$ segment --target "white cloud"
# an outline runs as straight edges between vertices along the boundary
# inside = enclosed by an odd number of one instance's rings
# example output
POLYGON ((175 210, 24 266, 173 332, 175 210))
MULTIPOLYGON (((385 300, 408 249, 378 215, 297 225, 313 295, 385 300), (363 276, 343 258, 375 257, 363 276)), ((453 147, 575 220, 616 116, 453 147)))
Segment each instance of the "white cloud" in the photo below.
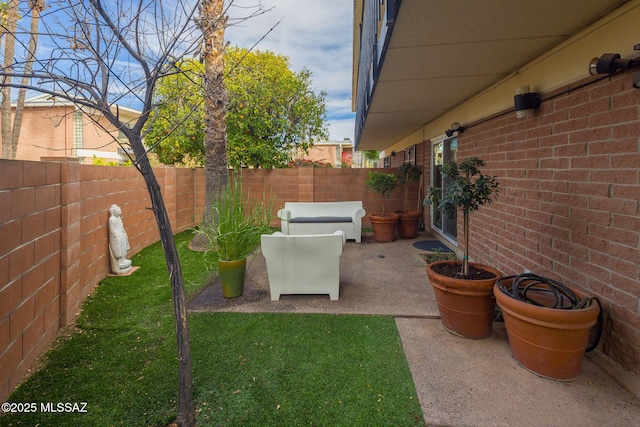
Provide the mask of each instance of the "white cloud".
POLYGON ((298 71, 305 67, 311 71, 314 89, 318 92, 322 90, 327 91, 327 116, 329 124, 330 136, 332 140, 353 139, 354 115, 351 111, 352 39, 353 11, 353 1, 341 0, 235 0, 228 12, 231 23, 236 18, 242 18, 252 11, 251 7, 260 4, 267 9, 272 8, 269 12, 229 27, 224 38, 234 46, 249 48, 257 42, 275 25, 280 22, 255 48, 262 50, 268 50, 288 56, 293 70, 298 71))

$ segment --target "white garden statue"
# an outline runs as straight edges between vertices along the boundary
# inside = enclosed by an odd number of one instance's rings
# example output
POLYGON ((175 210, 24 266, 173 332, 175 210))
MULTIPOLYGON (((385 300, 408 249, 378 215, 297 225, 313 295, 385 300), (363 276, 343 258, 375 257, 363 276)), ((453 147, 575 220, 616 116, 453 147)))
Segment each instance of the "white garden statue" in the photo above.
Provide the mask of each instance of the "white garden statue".
POLYGON ((122 275, 128 274, 131 270, 131 260, 126 258, 127 252, 130 248, 127 234, 124 228, 121 216, 122 212, 119 206, 113 204, 109 209, 109 247, 111 267, 113 274, 122 275))

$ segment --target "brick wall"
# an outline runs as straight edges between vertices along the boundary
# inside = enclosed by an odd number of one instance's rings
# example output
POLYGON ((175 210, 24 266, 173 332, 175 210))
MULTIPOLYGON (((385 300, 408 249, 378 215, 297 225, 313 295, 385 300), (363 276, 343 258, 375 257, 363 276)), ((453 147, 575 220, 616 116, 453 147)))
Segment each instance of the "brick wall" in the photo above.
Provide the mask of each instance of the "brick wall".
MULTIPOLYGON (((542 94, 543 99, 556 95, 555 99, 543 102, 532 119, 518 120, 512 112, 495 119, 469 126, 459 137, 459 159, 475 155, 487 161, 486 173, 498 176, 501 190, 497 202, 482 208, 471 216, 470 250, 473 259, 496 266, 505 274, 521 273, 525 269, 556 279, 572 287, 581 288, 601 299, 606 313, 606 325, 601 346, 602 351, 629 371, 639 373, 640 355, 640 90, 632 89, 631 75, 625 74, 562 95, 569 87, 547 94, 542 94)), ((463 245, 461 220, 458 242, 463 245)))
MULTIPOLYGON (((16 155, 16 159, 39 161, 43 158, 62 157, 75 157, 75 133, 74 129, 75 123, 74 115, 75 107, 62 105, 54 107, 25 107, 22 126, 16 155)), ((114 139, 118 137, 118 131, 103 117, 93 117, 100 122, 100 126, 96 125, 85 113, 82 117, 82 148, 117 154, 119 146, 114 139)), ((94 159, 86 158, 83 163, 91 164, 94 159)))
POLYGON ((73 155, 74 141, 74 124, 73 109, 69 107, 30 107, 25 108, 16 157, 18 159, 39 161, 43 157, 61 157, 73 155))

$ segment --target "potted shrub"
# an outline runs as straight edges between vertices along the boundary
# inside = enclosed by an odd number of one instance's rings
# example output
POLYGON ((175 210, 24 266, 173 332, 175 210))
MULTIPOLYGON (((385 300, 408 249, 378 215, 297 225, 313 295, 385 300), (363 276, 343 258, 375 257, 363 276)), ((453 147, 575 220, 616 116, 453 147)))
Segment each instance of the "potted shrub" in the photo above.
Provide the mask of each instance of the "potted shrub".
POLYGON ((218 267, 221 284, 224 296, 230 298, 241 296, 243 292, 247 256, 257 249, 260 244, 262 234, 267 234, 271 232, 270 226, 272 211, 271 207, 268 203, 246 201, 243 197, 240 177, 234 177, 213 202, 212 210, 214 217, 213 222, 203 225, 197 232, 205 237, 207 245, 207 254, 211 256, 218 267))
POLYGON ((385 213, 385 202, 390 196, 393 191, 398 185, 398 177, 394 174, 373 171, 369 171, 366 183, 368 188, 382 196, 382 213, 369 214, 369 216, 372 226, 375 240, 383 243, 395 240, 397 224, 399 220, 399 215, 394 213, 385 213))
POLYGON ((414 165, 409 162, 404 162, 399 167, 397 173, 399 183, 403 185, 404 195, 403 202, 403 211, 399 212, 398 234, 400 238, 410 239, 416 237, 418 233, 418 229, 421 215, 420 208, 420 192, 418 192, 416 209, 412 211, 409 210, 408 203, 408 199, 409 183, 418 181, 422 174, 422 170, 418 165, 414 165))
POLYGON ((425 203, 438 203, 438 209, 453 219, 457 211, 461 210, 463 214, 463 228, 465 243, 464 255, 462 261, 441 261, 430 263, 427 267, 427 273, 434 290, 442 321, 446 329, 456 334, 470 338, 484 338, 491 334, 495 308, 495 300, 493 294, 493 285, 502 276, 499 271, 489 266, 469 262, 469 214, 477 210, 484 204, 491 203, 498 190, 497 176, 481 175, 479 168, 485 164, 483 160, 471 156, 458 164, 454 162, 445 163, 442 168, 443 177, 449 181, 449 191, 443 195, 441 189, 430 186, 425 203))

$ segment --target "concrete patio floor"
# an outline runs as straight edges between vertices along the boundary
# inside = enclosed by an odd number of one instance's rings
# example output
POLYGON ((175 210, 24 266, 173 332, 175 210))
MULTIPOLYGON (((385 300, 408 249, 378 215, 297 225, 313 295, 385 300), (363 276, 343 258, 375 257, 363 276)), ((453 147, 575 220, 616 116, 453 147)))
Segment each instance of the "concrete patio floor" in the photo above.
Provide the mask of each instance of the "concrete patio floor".
POLYGON ((432 239, 430 235, 422 233, 416 238, 383 244, 375 242, 370 233, 363 233, 363 243, 347 242, 341 258, 340 277, 340 300, 330 301, 328 295, 283 295, 279 301, 271 301, 264 257, 258 251, 248 266, 244 295, 230 300, 223 297, 219 284, 216 280, 188 303, 191 312, 208 311, 326 313, 394 316, 427 425, 456 427, 471 426, 625 426, 640 425, 640 400, 616 382, 591 360, 602 360, 597 351, 585 358, 580 376, 573 382, 559 382, 539 377, 520 366, 511 354, 503 323, 495 323, 491 337, 480 340, 470 340, 453 335, 442 328, 433 292, 425 272, 426 265, 420 254, 424 252, 412 246, 417 241, 432 239))

